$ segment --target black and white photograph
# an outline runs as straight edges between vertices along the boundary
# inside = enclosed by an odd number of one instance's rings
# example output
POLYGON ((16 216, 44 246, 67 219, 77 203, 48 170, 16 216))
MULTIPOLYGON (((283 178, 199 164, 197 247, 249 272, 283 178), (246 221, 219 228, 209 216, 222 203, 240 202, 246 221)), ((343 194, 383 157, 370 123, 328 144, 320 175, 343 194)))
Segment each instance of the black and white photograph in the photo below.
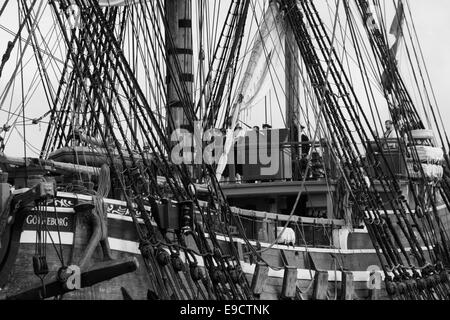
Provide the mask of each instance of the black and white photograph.
POLYGON ((165 312, 167 319, 275 319, 299 310, 313 300, 315 311, 334 301, 347 309, 334 311, 343 315, 359 304, 450 300, 450 67, 450 2, 446 0, 0 0, 0 315, 3 303, 26 309, 12 300, 51 301, 55 308, 64 301, 121 301, 131 308, 139 301, 148 301, 141 307, 165 312))

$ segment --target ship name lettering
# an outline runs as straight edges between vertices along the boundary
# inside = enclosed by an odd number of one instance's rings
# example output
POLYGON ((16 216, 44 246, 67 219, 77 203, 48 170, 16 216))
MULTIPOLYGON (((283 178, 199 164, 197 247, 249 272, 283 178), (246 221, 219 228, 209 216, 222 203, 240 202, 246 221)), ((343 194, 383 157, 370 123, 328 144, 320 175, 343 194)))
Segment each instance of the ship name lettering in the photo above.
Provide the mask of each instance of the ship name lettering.
POLYGON ((69 219, 68 217, 60 218, 57 219, 52 217, 48 217, 42 221, 40 217, 39 217, 35 215, 28 215, 26 219, 26 223, 29 225, 35 225, 39 224, 43 225, 52 226, 69 227, 69 219))

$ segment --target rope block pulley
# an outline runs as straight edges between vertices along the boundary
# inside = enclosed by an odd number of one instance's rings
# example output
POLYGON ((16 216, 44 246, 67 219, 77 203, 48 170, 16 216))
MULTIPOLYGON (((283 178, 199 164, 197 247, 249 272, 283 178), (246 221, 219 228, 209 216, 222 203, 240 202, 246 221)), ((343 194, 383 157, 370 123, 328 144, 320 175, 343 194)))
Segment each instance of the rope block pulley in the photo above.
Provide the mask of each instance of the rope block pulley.
POLYGON ((146 259, 150 259, 153 255, 154 253, 154 249, 152 245, 149 240, 145 240, 140 242, 139 248, 143 257, 146 259))
POLYGON ((192 280, 196 282, 202 280, 203 278, 203 274, 200 268, 197 263, 191 263, 189 269, 190 267, 190 273, 192 280))
POLYGON ((184 271, 185 267, 183 262, 179 255, 177 254, 173 254, 172 253, 171 258, 173 269, 177 272, 179 272, 184 271))
POLYGON ((47 260, 45 256, 33 256, 33 269, 35 274, 40 277, 42 276, 46 276, 49 272, 49 270, 47 260))
POLYGON ((169 264, 171 260, 170 255, 168 252, 161 248, 157 251, 156 257, 159 264, 164 267, 165 266, 169 264))
POLYGON ((190 231, 194 229, 194 205, 193 201, 185 201, 180 203, 180 226, 182 231, 187 232, 185 231, 190 231))

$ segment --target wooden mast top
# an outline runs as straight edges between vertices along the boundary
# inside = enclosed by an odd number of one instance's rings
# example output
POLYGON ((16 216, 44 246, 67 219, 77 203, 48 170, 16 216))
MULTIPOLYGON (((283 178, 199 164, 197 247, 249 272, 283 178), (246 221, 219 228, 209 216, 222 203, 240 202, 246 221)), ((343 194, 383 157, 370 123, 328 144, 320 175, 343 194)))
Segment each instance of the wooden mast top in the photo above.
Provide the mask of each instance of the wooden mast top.
MULTIPOLYGON (((286 123, 287 127, 290 131, 289 141, 295 144, 300 141, 300 117, 299 80, 300 71, 299 68, 299 52, 293 31, 287 18, 285 18, 285 30, 286 34, 285 41, 285 77, 286 107, 286 123)), ((294 164, 298 163, 294 160, 300 156, 298 148, 292 148, 292 157, 294 164)), ((294 165, 293 168, 293 177, 298 179, 300 172, 298 166, 294 165)))
POLYGON ((184 105, 193 103, 193 85, 194 81, 193 68, 193 48, 192 25, 192 7, 191 0, 165 0, 166 17, 168 22, 168 32, 166 32, 166 50, 168 59, 167 66, 167 115, 168 123, 167 128, 169 136, 177 129, 186 128, 188 123, 184 111, 184 105), (173 118, 173 123, 168 119, 173 118), (182 91, 185 88, 187 92, 182 91))

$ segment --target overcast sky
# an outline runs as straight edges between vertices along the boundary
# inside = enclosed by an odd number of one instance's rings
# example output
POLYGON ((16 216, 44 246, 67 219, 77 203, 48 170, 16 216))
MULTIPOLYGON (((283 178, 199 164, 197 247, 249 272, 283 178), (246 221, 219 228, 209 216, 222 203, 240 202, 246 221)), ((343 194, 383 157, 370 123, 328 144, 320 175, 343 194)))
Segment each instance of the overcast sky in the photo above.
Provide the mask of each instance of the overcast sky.
MULTIPOLYGON (((446 129, 450 134, 450 90, 448 78, 450 77, 450 0, 409 0, 412 11, 415 24, 436 94, 440 109, 446 125, 446 129)), ((17 30, 17 12, 8 9, 0 19, 0 26, 6 26, 12 30, 17 30)), ((28 130, 27 140, 36 147, 39 148, 45 131, 41 128, 30 128, 28 130)), ((28 108, 31 118, 40 115, 48 109, 43 95, 41 91, 41 98, 37 101, 33 101, 33 108, 28 108)), ((3 30, 0 30, 0 59, 6 49, 7 41, 12 40, 12 36, 3 30)), ((22 147, 18 147, 17 141, 15 141, 8 151, 18 156, 21 152, 22 147)), ((0 126, 3 126, 7 120, 5 112, 0 112, 0 126)), ((6 77, 2 76, 0 80, 0 93, 4 90, 6 77)), ((390 5, 392 5, 392 0, 385 0, 390 5)), ((43 23, 52 23, 50 19, 43 23)), ((336 0, 328 0, 334 4, 336 0)), ((3 4, 4 0, 0 0, 0 5, 3 4)), ((34 73, 30 71, 27 76, 34 73)), ((12 56, 11 61, 16 61, 12 56)))
POLYGON ((450 134, 450 84, 449 80, 450 74, 450 1, 446 0, 408 0, 412 9, 417 31, 419 36, 435 91, 442 115, 446 124, 446 131, 450 134))

